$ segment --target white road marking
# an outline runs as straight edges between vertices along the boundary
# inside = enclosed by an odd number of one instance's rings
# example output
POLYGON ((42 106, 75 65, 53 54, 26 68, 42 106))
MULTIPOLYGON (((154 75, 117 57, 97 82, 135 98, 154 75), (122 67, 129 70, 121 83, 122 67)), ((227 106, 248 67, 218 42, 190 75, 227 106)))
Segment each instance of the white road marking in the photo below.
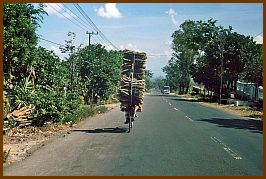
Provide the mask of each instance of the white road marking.
POLYGON ((185 116, 186 118, 192 122, 194 122, 192 119, 187 116, 185 116))
POLYGON ((217 143, 221 145, 222 145, 223 149, 230 155, 237 160, 239 160, 243 158, 240 156, 235 152, 231 149, 225 144, 220 140, 219 139, 215 137, 211 137, 212 140, 217 143))
POLYGON ((177 111, 179 110, 177 108, 173 108, 177 111))
POLYGON ((170 106, 173 104, 169 103, 170 106))

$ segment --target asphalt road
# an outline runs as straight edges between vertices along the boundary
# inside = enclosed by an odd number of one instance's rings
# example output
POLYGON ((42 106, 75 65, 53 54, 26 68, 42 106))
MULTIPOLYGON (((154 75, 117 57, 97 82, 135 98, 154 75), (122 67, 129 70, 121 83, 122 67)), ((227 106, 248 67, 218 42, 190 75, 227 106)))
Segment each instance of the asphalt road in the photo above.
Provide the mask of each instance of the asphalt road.
POLYGON ((60 136, 48 142, 38 150, 32 153, 30 157, 21 162, 16 163, 8 167, 4 168, 4 175, 17 175, 76 176, 183 176, 228 176, 241 175, 258 176, 263 175, 263 145, 262 124, 261 122, 235 116, 226 113, 218 110, 206 107, 172 96, 153 93, 145 96, 144 103, 144 109, 135 122, 131 133, 127 133, 127 125, 123 124, 124 120, 124 114, 120 111, 118 106, 109 112, 83 121, 72 130, 70 134, 64 136, 60 136))

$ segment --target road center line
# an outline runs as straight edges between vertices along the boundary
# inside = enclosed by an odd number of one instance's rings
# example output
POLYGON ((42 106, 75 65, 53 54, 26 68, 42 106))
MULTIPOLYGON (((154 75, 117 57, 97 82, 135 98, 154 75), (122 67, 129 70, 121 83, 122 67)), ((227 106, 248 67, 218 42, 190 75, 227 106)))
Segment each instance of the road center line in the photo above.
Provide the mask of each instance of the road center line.
POLYGON ((187 116, 185 116, 186 118, 192 122, 194 122, 192 119, 187 116))
POLYGON ((237 160, 239 160, 243 158, 240 156, 235 152, 231 149, 225 144, 220 140, 219 139, 215 137, 211 137, 212 140, 217 143, 223 146, 221 147, 230 155, 237 160))

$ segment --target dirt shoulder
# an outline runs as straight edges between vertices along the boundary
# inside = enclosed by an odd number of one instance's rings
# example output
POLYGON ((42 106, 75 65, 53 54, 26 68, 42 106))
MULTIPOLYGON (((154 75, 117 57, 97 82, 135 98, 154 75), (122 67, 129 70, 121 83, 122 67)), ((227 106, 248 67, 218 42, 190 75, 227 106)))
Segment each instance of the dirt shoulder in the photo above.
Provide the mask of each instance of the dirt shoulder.
MULTIPOLYGON (((52 125, 52 124, 44 126, 45 127, 35 127, 29 126, 24 128, 18 129, 17 128, 8 130, 3 136, 3 143, 4 159, 6 156, 6 161, 3 166, 9 165, 15 162, 20 161, 24 159, 28 156, 35 150, 39 148, 52 138, 57 136, 69 134, 72 128, 78 124, 74 124, 68 123, 69 124, 52 125)), ((114 108, 120 104, 116 103, 114 104, 109 104, 104 106, 106 106, 108 111, 112 110, 114 108)))
POLYGON ((174 95, 189 101, 192 101, 205 106, 214 108, 222 110, 228 113, 233 114, 238 116, 251 118, 255 120, 263 120, 263 111, 257 111, 247 106, 241 106, 225 105, 221 105, 217 103, 203 102, 198 100, 198 98, 193 97, 190 95, 174 95))

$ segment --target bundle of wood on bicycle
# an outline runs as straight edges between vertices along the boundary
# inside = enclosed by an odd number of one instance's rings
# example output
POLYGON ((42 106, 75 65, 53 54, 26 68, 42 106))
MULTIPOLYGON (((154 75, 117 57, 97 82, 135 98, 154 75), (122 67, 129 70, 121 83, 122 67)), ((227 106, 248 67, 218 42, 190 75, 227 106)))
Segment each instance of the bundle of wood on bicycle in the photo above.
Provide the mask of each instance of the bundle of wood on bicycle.
MULTIPOLYGON (((141 112, 143 107, 143 101, 145 89, 145 76, 146 62, 147 58, 146 53, 141 53, 128 50, 124 50, 124 57, 122 66, 122 70, 120 86, 119 93, 119 99, 121 103, 120 107, 121 111, 125 111, 127 116, 127 112, 130 107, 134 109, 133 111, 134 113, 134 117, 136 117, 136 112, 141 112)), ((127 123, 128 121, 124 122, 127 123)))

